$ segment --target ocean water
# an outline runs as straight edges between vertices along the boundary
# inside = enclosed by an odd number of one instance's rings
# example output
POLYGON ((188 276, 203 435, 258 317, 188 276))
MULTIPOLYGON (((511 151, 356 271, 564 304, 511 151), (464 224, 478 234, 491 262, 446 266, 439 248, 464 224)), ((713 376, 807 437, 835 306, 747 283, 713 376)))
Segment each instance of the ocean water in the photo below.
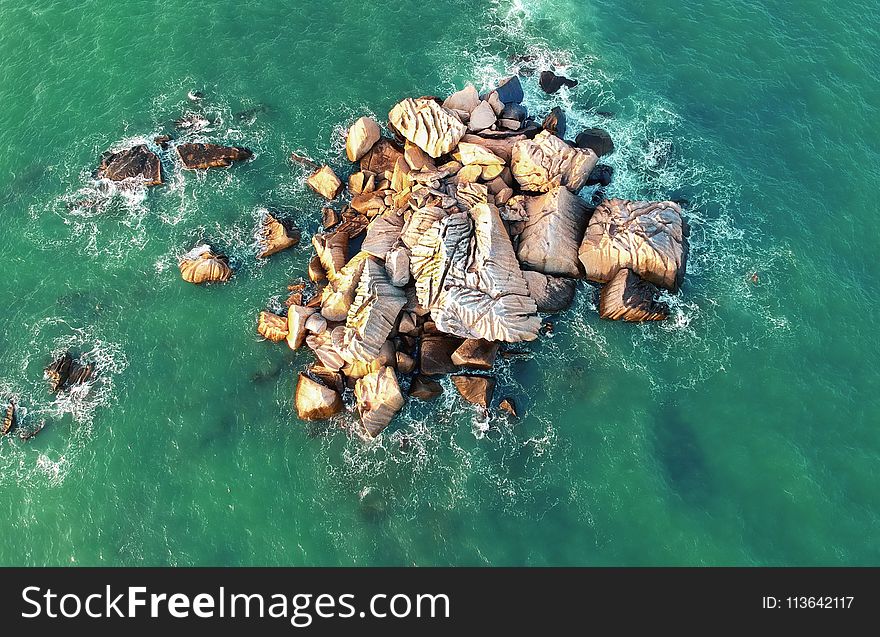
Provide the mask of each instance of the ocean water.
POLYGON ((4 258, 0 288, 0 399, 17 398, 26 429, 46 419, 46 429, 31 441, 0 439, 0 565, 880 565, 880 376, 876 317, 880 239, 874 221, 880 176, 880 5, 874 0, 631 3, 618 0, 522 0, 414 2, 125 0, 120 1, 0 0, 0 237, 4 258), (321 204, 286 158, 297 150, 347 173, 341 132, 362 113, 384 120, 390 107, 405 95, 446 94, 470 81, 485 89, 507 74, 553 68, 581 82, 550 97, 539 92, 535 74, 524 78, 529 110, 540 116, 557 104, 566 108, 571 136, 584 126, 603 126, 615 139, 613 197, 687 199, 693 241, 687 277, 667 323, 631 326, 598 320, 593 288, 583 282, 574 307, 555 318, 556 334, 528 346, 531 355, 502 364, 496 397, 514 396, 524 414, 516 424, 471 410, 450 389, 435 404, 412 403, 376 443, 366 445, 336 425, 306 425, 291 408, 294 378, 311 354, 259 341, 254 329, 257 312, 283 299, 287 285, 305 274, 310 242, 257 264, 253 236, 261 207, 283 210, 296 219, 307 238, 318 228, 321 204), (198 111, 217 120, 198 138, 250 146, 257 156, 248 164, 201 175, 182 172, 166 157, 168 185, 145 192, 114 192, 90 178, 102 151, 152 139, 185 113, 198 111), (231 256, 238 270, 230 284, 201 288, 181 282, 175 260, 197 241, 213 241, 231 256), (69 347, 97 364, 95 383, 61 400, 49 394, 41 372, 53 353, 69 347), (186 99, 190 89, 205 92, 200 105, 186 99), (98 208, 69 205, 83 199, 99 199, 98 208))

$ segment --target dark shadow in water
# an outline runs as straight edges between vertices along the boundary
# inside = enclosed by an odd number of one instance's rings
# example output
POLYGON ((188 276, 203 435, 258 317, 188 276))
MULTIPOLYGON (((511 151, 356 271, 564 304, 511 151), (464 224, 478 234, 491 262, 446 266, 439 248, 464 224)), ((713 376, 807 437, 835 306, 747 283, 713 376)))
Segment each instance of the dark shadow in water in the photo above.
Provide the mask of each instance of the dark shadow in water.
POLYGON ((231 442, 233 435, 237 429, 235 417, 232 414, 223 416, 217 420, 215 425, 206 434, 202 436, 198 447, 202 450, 215 445, 227 445, 231 442))
POLYGON ((663 470, 668 484, 685 502, 694 505, 701 505, 708 501, 711 491, 711 480, 705 455, 701 447, 693 425, 685 420, 679 407, 671 402, 661 405, 654 418, 654 452, 663 470))

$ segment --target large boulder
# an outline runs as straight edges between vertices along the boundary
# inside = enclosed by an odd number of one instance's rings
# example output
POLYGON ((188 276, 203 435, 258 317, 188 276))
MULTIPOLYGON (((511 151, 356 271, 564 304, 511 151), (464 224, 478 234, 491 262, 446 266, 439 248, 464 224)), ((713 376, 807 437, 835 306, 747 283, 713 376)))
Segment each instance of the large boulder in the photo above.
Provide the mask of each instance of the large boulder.
POLYGON ((658 301, 659 289, 654 285, 644 280, 627 268, 623 268, 601 289, 600 296, 599 314, 601 318, 611 320, 622 320, 632 322, 653 321, 667 319, 669 312, 669 307, 664 303, 658 301))
POLYGON ((518 141, 512 148, 511 168, 513 176, 525 191, 547 192, 558 186, 564 186, 575 193, 584 186, 598 158, 592 150, 573 148, 548 131, 543 131, 534 138, 518 141))
POLYGON ((524 98, 524 93, 518 76, 514 75, 501 81, 495 91, 500 101, 506 105, 515 104, 520 104, 524 98))
POLYGON ((451 95, 443 102, 442 106, 447 109, 469 113, 475 109, 480 103, 479 95, 476 89, 473 85, 469 84, 463 89, 451 95))
POLYGON ((560 312, 568 308, 573 301, 577 287, 577 283, 574 279, 550 276, 534 271, 524 271, 523 274, 526 280, 530 295, 535 301, 539 312, 554 313, 560 312))
POLYGON ((385 367, 360 378, 355 385, 355 399, 362 423, 362 434, 367 438, 371 439, 380 434, 402 408, 405 402, 394 371, 391 367, 385 367))
POLYGON ((419 375, 412 380, 409 392, 409 395, 424 401, 429 401, 441 395, 443 391, 442 385, 438 381, 419 375))
POLYGON ((294 350, 299 349, 305 341, 306 335, 306 323, 309 317, 316 312, 315 308, 294 305, 289 307, 288 312, 287 321, 288 335, 285 337, 290 348, 294 350))
POLYGON ((462 339, 442 334, 431 334, 423 337, 421 342, 419 367, 422 374, 429 375, 443 375, 454 371, 458 368, 452 361, 452 355, 462 343, 462 339))
POLYGON ((177 146, 176 150, 185 168, 193 170, 198 169, 205 169, 217 167, 229 167, 235 162, 245 161, 253 157, 253 152, 249 149, 241 147, 231 147, 207 143, 182 143, 177 146))
POLYGON ((555 94, 563 86, 571 88, 577 86, 578 81, 556 74, 549 70, 541 71, 539 79, 539 85, 542 90, 549 94, 555 94))
POLYGON ((343 407, 342 399, 338 391, 303 373, 299 373, 295 394, 295 405, 299 419, 311 421, 326 419, 342 411, 343 407))
POLYGON ((140 180, 144 185, 149 186, 161 185, 163 182, 161 168, 161 163, 158 156, 148 149, 146 145, 141 144, 119 152, 108 152, 103 155, 96 176, 114 181, 133 180, 140 180))
POLYGON ((514 145, 518 142, 527 138, 523 136, 513 136, 505 138, 487 138, 471 134, 463 136, 459 145, 459 150, 461 150, 461 144, 466 143, 480 146, 497 156, 505 163, 510 163, 512 156, 512 150, 514 145))
POLYGON ((446 154, 454 149, 466 131, 466 127, 453 113, 439 105, 432 99, 419 98, 415 100, 406 98, 395 106, 389 114, 389 121, 406 139, 415 144, 433 158, 446 154))
POLYGON ((685 272, 687 252, 687 227, 682 217, 680 205, 670 201, 650 202, 613 199, 602 202, 593 213, 579 251, 579 256, 588 279, 602 283, 609 282, 621 268, 628 268, 644 279, 661 287, 675 291, 679 288, 685 272))
POLYGON ((329 284, 324 288, 321 298, 321 313, 329 321, 345 321, 356 295, 358 286, 365 263, 371 256, 365 252, 359 252, 337 274, 328 274, 329 284))
POLYGON ((452 380, 454 385, 462 397, 468 402, 487 409, 491 402, 495 387, 496 382, 494 378, 483 376, 461 374, 452 376, 452 380))
POLYGON ((330 167, 325 165, 320 168, 309 176, 307 180, 307 185, 313 190, 328 200, 334 200, 339 194, 343 188, 343 184, 330 167))
POLYGON ((540 324, 535 303, 528 295, 528 290, 508 235, 497 209, 486 204, 479 204, 467 211, 446 215, 434 222, 413 247, 410 261, 420 305, 430 310, 437 327, 441 331, 463 337, 512 342, 536 339, 540 324))
POLYGON ((592 150, 600 157, 614 152, 614 143, 609 133, 603 129, 599 128, 589 128, 578 134, 575 139, 575 145, 579 148, 585 149, 588 148, 592 150))
POLYGON ((488 370, 492 368, 499 350, 500 343, 487 341, 483 339, 466 339, 453 353, 450 360, 455 364, 462 367, 473 369, 488 370))
POLYGON ((305 342, 308 347, 312 350, 324 368, 336 372, 343 368, 347 363, 333 342, 331 334, 331 330, 326 330, 318 334, 313 334, 306 337, 305 342))
POLYGON ((485 146, 486 145, 467 142, 460 142, 458 146, 456 158, 460 156, 461 163, 465 165, 477 164, 482 165, 504 165, 505 161, 485 146))
POLYGON ((469 131, 478 132, 489 128, 495 124, 497 120, 495 112, 489 102, 485 101, 479 104, 470 114, 470 118, 467 127, 469 131))
POLYGON ((386 255, 397 242, 403 229, 405 219, 395 211, 389 211, 376 219, 368 226, 366 237, 362 244, 362 250, 380 259, 385 259, 386 255))
POLYGON ((363 157, 360 161, 360 170, 378 175, 382 175, 387 171, 393 171, 398 159, 403 156, 403 149, 390 140, 382 137, 363 157))
POLYGON ((348 252, 350 236, 347 232, 340 228, 333 232, 313 235, 312 243, 322 270, 326 276, 335 275, 343 268, 348 260, 348 252))
POLYGON ((548 131, 561 139, 564 139, 567 127, 566 122, 566 116, 564 110, 560 107, 556 106, 550 111, 543 121, 541 126, 544 130, 548 131))
POLYGON ((10 401, 3 411, 2 423, 0 421, 0 436, 10 433, 16 426, 16 407, 14 402, 10 401))
POLYGON ((209 245, 200 245, 189 252, 180 260, 179 267, 182 277, 185 281, 196 284, 222 282, 228 281, 232 275, 232 270, 225 255, 214 253, 209 245))
POLYGON ((585 201, 560 185, 544 195, 536 197, 525 197, 525 207, 528 216, 521 234, 517 252, 517 256, 524 269, 535 270, 550 275, 577 277, 581 274, 578 263, 578 251, 590 215, 590 211, 585 201))
POLYGON ((263 214, 259 230, 257 231, 258 258, 265 258, 296 245, 300 242, 301 235, 300 230, 291 224, 280 221, 271 214, 267 212, 263 214))
POLYGON ((265 338, 273 342, 279 342, 286 339, 288 334, 288 318, 269 312, 263 311, 259 314, 257 329, 258 333, 265 338))
POLYGON ((349 160, 353 162, 361 159, 379 141, 381 134, 378 124, 372 118, 366 117, 361 117, 350 127, 346 139, 346 153, 349 160))

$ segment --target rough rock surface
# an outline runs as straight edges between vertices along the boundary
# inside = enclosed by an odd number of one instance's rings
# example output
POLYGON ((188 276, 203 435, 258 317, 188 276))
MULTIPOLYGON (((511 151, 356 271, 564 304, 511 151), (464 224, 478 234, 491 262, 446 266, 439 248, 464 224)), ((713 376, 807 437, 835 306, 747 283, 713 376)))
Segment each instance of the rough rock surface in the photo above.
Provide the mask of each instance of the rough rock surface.
POLYGON ((158 156, 148 149, 146 145, 141 144, 126 150, 113 153, 105 153, 101 160, 97 176, 115 181, 120 181, 128 179, 139 179, 147 186, 161 185, 163 182, 161 168, 161 163, 158 156))
POLYGON ((469 84, 463 89, 449 96, 443 103, 443 107, 452 110, 463 111, 469 113, 475 109, 480 103, 479 95, 475 87, 469 84))
POLYGON ((530 297, 508 236, 497 210, 485 204, 480 204, 465 212, 451 214, 435 221, 412 248, 411 270, 416 282, 416 290, 420 304, 429 309, 439 330, 462 337, 513 342, 536 339, 540 324, 535 303, 530 297))
POLYGON ((542 128, 548 131, 561 139, 564 139, 566 131, 566 115, 562 108, 557 106, 552 109, 542 122, 542 128))
POLYGON ((397 246, 387 252, 385 258, 385 267, 392 285, 399 287, 405 286, 411 280, 410 269, 410 257, 409 250, 404 246, 397 246))
POLYGON ((366 117, 361 117, 350 127, 346 139, 346 153, 349 160, 354 162, 360 160, 379 141, 381 134, 378 124, 372 118, 366 117))
POLYGON ((16 408, 14 402, 10 402, 3 411, 3 415, 2 422, 0 422, 0 436, 10 433, 16 427, 16 408))
POLYGON ((354 256, 337 274, 328 275, 329 283, 323 291, 321 299, 321 313, 329 321, 345 321, 357 291, 357 287, 366 261, 370 257, 367 253, 361 252, 354 256))
POLYGON ((528 217, 520 237, 517 256, 524 268, 534 270, 551 275, 575 277, 581 276, 578 261, 578 252, 590 214, 589 208, 584 200, 570 192, 567 188, 560 186, 541 196, 525 198, 525 206, 528 217))
POLYGON ((257 236, 258 251, 257 258, 265 258, 298 244, 301 236, 300 230, 294 226, 281 222, 269 213, 264 213, 257 236))
POLYGON ((371 373, 358 380, 355 386, 355 395, 358 411, 361 417, 363 433, 367 438, 372 438, 380 434, 387 426, 404 405, 404 400, 394 370, 390 367, 386 367, 371 373))
POLYGON ((588 279, 602 283, 610 281, 621 268, 629 268, 642 278, 654 284, 674 291, 678 289, 685 272, 687 252, 687 228, 681 214, 681 207, 672 201, 656 202, 646 202, 612 199, 601 203, 594 211, 579 251, 579 257, 584 267, 588 279))
POLYGON ((380 259, 385 259, 386 255, 398 240, 403 229, 405 219, 395 211, 391 211, 374 220, 367 229, 367 233, 362 245, 362 250, 380 259))
POLYGON ((215 254, 208 245, 201 245, 193 249, 182 258, 179 264, 181 275, 185 281, 196 284, 228 281, 232 275, 232 270, 228 263, 228 259, 223 254, 215 254))
POLYGON ((328 200, 334 200, 343 188, 343 184, 329 166, 323 166, 313 173, 307 180, 307 185, 313 190, 328 200))
POLYGON ((313 308, 293 305, 288 310, 287 325, 288 333, 286 337, 287 342, 290 348, 294 350, 299 349, 305 340, 306 336, 306 323, 309 317, 317 311, 313 308))
POLYGON ((508 397, 501 400, 499 404, 499 409, 507 413, 511 417, 515 419, 518 418, 518 414, 515 403, 513 399, 508 397))
POLYGON ((451 356, 462 343, 462 339, 441 334, 424 335, 421 343, 420 356, 420 371, 426 375, 437 375, 446 374, 454 371, 458 368, 452 361, 451 356))
POLYGON ((270 312, 262 311, 259 316, 257 329, 259 334, 268 340, 275 342, 279 342, 287 338, 288 332, 288 318, 270 312))
POLYGON ((603 287, 600 293, 599 313, 601 318, 612 320, 621 320, 635 322, 663 320, 668 317, 669 309, 667 305, 657 300, 659 291, 656 286, 644 280, 627 268, 621 268, 612 280, 603 287))
POLYGON ((295 404, 298 416, 301 420, 320 420, 328 418, 342 411, 343 405, 340 393, 303 373, 299 373, 295 396, 295 404))
POLYGON ((578 85, 578 81, 559 75, 557 75, 551 71, 547 70, 541 72, 539 80, 539 85, 542 90, 549 94, 555 94, 558 90, 564 86, 571 88, 578 85))
POLYGON ((542 131, 534 139, 518 141, 513 147, 511 169, 513 175, 525 191, 547 192, 558 186, 564 186, 575 192, 582 188, 598 160, 593 150, 573 148, 548 131, 542 131))
POLYGON ((443 391, 442 385, 437 381, 420 375, 413 378, 410 388, 409 395, 424 401, 429 401, 441 395, 443 391))
POLYGON ((388 171, 393 171, 395 165, 397 161, 403 154, 403 150, 393 142, 385 138, 381 138, 365 156, 361 159, 360 164, 361 171, 367 171, 376 175, 381 175, 388 171))
POLYGON ((186 169, 204 169, 216 167, 227 167, 238 161, 244 161, 250 159, 253 155, 252 150, 241 147, 230 147, 206 143, 182 143, 177 146, 176 150, 186 169))
POLYGON ((430 99, 419 98, 415 100, 407 98, 395 105, 389 114, 389 121, 405 138, 416 145, 432 157, 436 158, 452 151, 466 132, 466 128, 456 116, 430 99))
POLYGON ((336 275, 345 265, 348 259, 349 235, 343 230, 339 229, 334 232, 314 235, 312 241, 321 267, 326 276, 336 275))
POLYGON ((453 383, 460 394, 466 401, 487 409, 491 402, 495 387, 495 379, 491 377, 461 374, 452 376, 453 383))
POLYGON ((573 301, 577 286, 576 280, 568 278, 550 276, 534 271, 523 271, 527 283, 530 296, 535 300, 539 312, 554 313, 567 309, 573 301))
POLYGON ((466 339, 453 353, 451 357, 452 362, 459 366, 472 369, 487 370, 492 369, 499 350, 500 343, 487 341, 483 339, 466 339))
POLYGON ((597 128, 591 128, 583 131, 576 136, 575 141, 576 146, 580 148, 590 148, 600 157, 614 152, 614 143, 609 133, 603 129, 597 128))

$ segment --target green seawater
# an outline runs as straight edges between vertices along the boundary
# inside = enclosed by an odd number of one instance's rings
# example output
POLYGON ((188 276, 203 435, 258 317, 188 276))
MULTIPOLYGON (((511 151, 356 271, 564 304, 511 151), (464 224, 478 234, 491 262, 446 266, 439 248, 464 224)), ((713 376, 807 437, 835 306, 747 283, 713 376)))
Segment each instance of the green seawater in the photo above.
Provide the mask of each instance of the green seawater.
POLYGON ((624 2, 620 0, 423 1, 141 0, 0 0, 0 295, 0 398, 19 400, 24 428, 49 423, 35 439, 0 439, 0 565, 880 565, 880 440, 877 193, 880 188, 880 5, 874 0, 624 2), (307 154, 348 175, 341 133, 360 114, 385 120, 390 107, 403 96, 445 95, 471 81, 484 90, 509 72, 552 67, 581 83, 550 97, 537 90, 537 76, 523 77, 529 110, 540 117, 556 104, 567 109, 570 135, 589 125, 609 129, 617 145, 610 197, 687 199, 693 239, 687 277, 665 324, 631 325, 599 321, 591 287, 582 282, 575 305, 557 318, 555 336, 528 345, 534 356, 502 364, 496 397, 515 396, 524 415, 516 425, 465 406, 450 387, 436 404, 411 403, 376 443, 368 446, 339 428, 300 423, 292 409, 293 380, 311 354, 258 340, 256 313, 284 299, 287 284, 304 275, 322 204, 286 160, 291 150, 307 154), (168 185, 145 192, 109 193, 90 176, 102 151, 152 139, 188 111, 209 113, 217 122, 198 138, 252 147, 257 157, 247 165, 201 174, 185 173, 166 161, 168 185), (212 241, 230 255, 238 270, 230 283, 199 288, 180 281, 176 258, 199 241, 212 241), (100 375, 86 391, 60 399, 48 393, 41 371, 52 355, 66 347, 97 363, 100 375), (257 264, 253 236, 261 206, 285 211, 305 230, 302 245, 257 264), (104 209, 70 208, 70 201, 113 195, 104 209), (199 105, 186 99, 191 89, 205 92, 199 105))

